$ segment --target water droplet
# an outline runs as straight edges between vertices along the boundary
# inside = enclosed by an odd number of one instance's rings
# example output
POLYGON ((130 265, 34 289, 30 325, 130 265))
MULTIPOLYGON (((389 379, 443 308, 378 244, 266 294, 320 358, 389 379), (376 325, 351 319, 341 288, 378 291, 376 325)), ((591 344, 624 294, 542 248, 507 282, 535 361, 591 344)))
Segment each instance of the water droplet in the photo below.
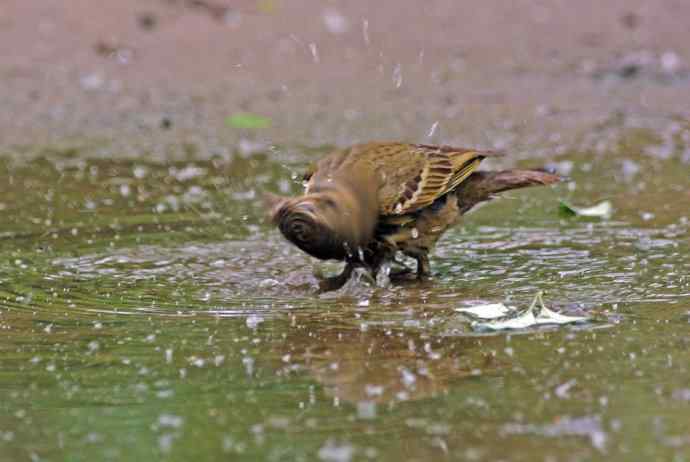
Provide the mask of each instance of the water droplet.
POLYGON ((176 415, 168 414, 161 414, 158 419, 158 424, 160 427, 177 428, 181 428, 185 420, 181 417, 176 415))
POLYGON ((336 10, 326 10, 322 15, 323 22, 326 27, 328 31, 334 34, 341 34, 346 32, 349 28, 349 24, 347 18, 340 13, 336 10))
POLYGON ((99 350, 100 346, 99 342, 95 341, 92 341, 88 343, 87 347, 90 353, 91 352, 92 353, 98 350, 99 350))
POLYGON ((105 82, 103 77, 96 73, 95 73, 85 75, 80 78, 80 83, 83 89, 90 91, 94 91, 99 89, 103 86, 105 82))
POLYGON ((256 329, 260 323, 264 322, 264 318, 263 317, 258 315, 253 314, 249 316, 246 319, 245 323, 248 328, 252 329, 256 329))
POLYGON ((314 63, 318 63, 321 61, 320 60, 316 43, 313 42, 308 44, 314 63))
POLYGON ((338 444, 330 439, 318 450, 318 456, 320 460, 327 462, 348 462, 352 460, 354 453, 354 446, 347 444, 338 444))
POLYGON ((159 448, 162 453, 169 453, 172 449, 172 445, 174 437, 174 435, 170 434, 160 435, 158 442, 159 442, 159 448))
POLYGON ((384 391, 384 387, 379 385, 375 385, 367 384, 365 387, 365 392, 367 396, 371 397, 382 396, 384 391))
POLYGON ((205 359, 194 356, 192 356, 188 358, 189 363, 194 366, 199 368, 204 367, 205 363, 205 359))
POLYGON ((427 135, 427 137, 432 138, 435 133, 438 127, 439 123, 439 121, 435 121, 432 125, 427 135))
POLYGON ((677 53, 673 51, 667 51, 662 54, 660 58, 661 66, 664 71, 668 73, 673 73, 679 68, 681 64, 681 60, 677 53))
POLYGON ((411 371, 406 368, 402 368, 400 371, 403 384, 406 388, 413 388, 416 381, 416 379, 415 375, 411 371))
POLYGON ((357 417, 360 419, 372 419, 376 418, 377 412, 377 407, 375 402, 371 401, 359 401, 357 404, 357 417))
POLYGON ((253 375, 254 367, 254 359, 248 356, 246 356, 242 358, 242 362, 245 368, 245 371, 247 375, 251 377, 253 375))
POLYGON ((396 88, 400 88, 403 82, 403 78, 402 73, 401 64, 397 63, 394 68, 392 76, 393 82, 396 88))

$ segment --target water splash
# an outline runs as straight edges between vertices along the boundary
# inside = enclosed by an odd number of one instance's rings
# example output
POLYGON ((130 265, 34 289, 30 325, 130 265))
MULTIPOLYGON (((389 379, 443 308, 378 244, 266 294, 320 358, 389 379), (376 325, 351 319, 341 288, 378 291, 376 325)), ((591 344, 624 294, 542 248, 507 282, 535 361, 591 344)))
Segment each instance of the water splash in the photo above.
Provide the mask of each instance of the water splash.
POLYGON ((435 121, 430 128, 427 134, 428 139, 429 138, 432 138, 436 132, 437 129, 439 125, 439 121, 435 121))
POLYGON ((369 26, 369 22, 367 19, 363 19, 362 24, 362 29, 363 39, 366 46, 370 46, 369 26))

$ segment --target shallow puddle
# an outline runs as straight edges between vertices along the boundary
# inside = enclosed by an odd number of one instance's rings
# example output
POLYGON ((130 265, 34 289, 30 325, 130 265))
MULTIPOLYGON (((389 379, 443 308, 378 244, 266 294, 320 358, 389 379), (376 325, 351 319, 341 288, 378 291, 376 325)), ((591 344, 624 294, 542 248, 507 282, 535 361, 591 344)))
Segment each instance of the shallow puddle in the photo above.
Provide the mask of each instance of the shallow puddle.
POLYGON ((471 214, 442 240, 432 261, 433 281, 378 287, 357 280, 335 294, 317 295, 314 268, 337 272, 337 265, 317 263, 288 245, 264 220, 260 191, 298 193, 297 171, 322 152, 275 151, 171 164, 97 159, 95 152, 46 152, 30 160, 0 158, 0 255, 0 452, 3 460, 256 460, 645 460, 688 460, 690 436, 686 420, 690 412, 690 265, 688 164, 677 158, 664 159, 618 151, 609 156, 576 153, 577 164, 554 164, 567 169, 572 181, 554 188, 513 193, 471 214), (506 333, 477 334, 454 309, 476 303, 528 304, 539 289, 551 307, 561 313, 593 316, 591 323, 506 333), (558 214, 559 199, 586 205, 609 199, 615 208, 610 220, 563 217, 558 214))

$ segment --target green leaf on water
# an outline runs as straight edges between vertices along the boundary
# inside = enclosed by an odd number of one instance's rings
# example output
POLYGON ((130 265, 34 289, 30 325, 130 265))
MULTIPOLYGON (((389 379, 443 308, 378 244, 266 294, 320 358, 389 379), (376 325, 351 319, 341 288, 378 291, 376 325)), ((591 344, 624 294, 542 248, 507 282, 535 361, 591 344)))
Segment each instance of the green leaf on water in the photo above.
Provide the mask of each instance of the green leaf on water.
POLYGON ((559 211, 562 215, 575 216, 609 218, 611 216, 613 209, 612 205, 610 201, 604 201, 593 206, 589 207, 577 207, 562 200, 559 203, 559 211))
POLYGON ((269 128, 271 125, 271 119, 260 115, 249 113, 237 113, 226 118, 225 123, 233 128, 246 129, 256 129, 269 128))

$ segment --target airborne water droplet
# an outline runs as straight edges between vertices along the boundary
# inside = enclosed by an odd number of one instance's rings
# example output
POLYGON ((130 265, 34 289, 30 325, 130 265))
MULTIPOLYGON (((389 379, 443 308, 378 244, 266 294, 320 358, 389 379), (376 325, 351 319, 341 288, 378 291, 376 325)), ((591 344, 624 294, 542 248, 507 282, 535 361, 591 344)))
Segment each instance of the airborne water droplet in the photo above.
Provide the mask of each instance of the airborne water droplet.
POLYGON ((254 360, 252 357, 246 356, 242 358, 242 364, 244 365, 246 374, 250 377, 253 376, 254 368, 254 360))
POLYGON ((313 58, 314 63, 319 63, 320 60, 316 43, 313 42, 308 45, 313 58))
POLYGON ((429 133, 428 131, 427 137, 431 138, 435 133, 439 124, 439 121, 435 121, 430 128, 429 133))
POLYGON ((396 88, 400 88, 403 82, 403 79, 401 65, 400 63, 396 64, 393 70, 393 74, 392 76, 393 82, 396 88))
POLYGON ((341 34, 347 32, 349 26, 347 18, 340 13, 336 10, 331 9, 326 11, 322 14, 322 18, 325 26, 328 30, 330 32, 334 34, 341 34))

